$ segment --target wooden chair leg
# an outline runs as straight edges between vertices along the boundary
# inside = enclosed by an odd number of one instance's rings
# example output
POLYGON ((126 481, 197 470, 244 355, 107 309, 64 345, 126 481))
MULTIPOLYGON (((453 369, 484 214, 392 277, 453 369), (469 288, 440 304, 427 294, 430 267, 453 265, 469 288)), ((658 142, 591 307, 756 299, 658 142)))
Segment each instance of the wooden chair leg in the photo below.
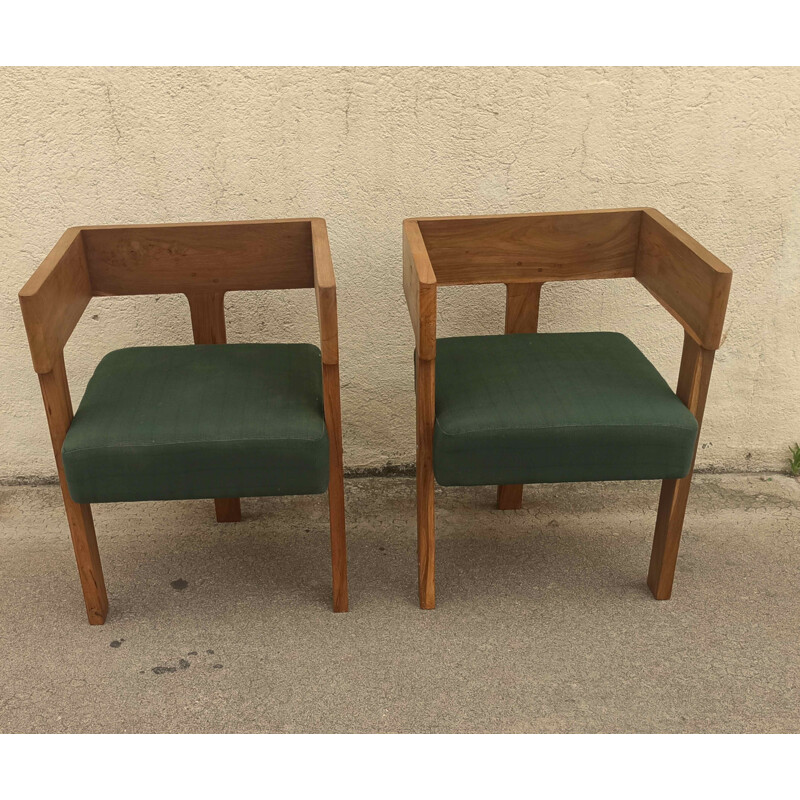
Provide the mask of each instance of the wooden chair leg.
POLYGON ((656 525, 647 582, 654 597, 659 600, 669 600, 671 595, 685 513, 690 489, 691 475, 679 480, 664 480, 662 484, 656 525))
POLYGON ((333 594, 333 611, 338 612, 347 612, 349 608, 346 541, 343 479, 341 473, 337 477, 331 476, 328 491, 330 522, 331 554, 333 594))
POLYGON ((216 521, 222 523, 233 522, 237 522, 241 521, 241 507, 239 498, 215 498, 215 505, 216 521))
POLYGON ((433 429, 435 417, 434 361, 417 359, 416 386, 417 404, 417 523, 418 531, 418 568, 419 602, 422 609, 435 609, 435 521, 433 455, 433 429))
MULTIPOLYGON (((224 310, 224 292, 206 292, 187 294, 190 310, 193 335, 195 344, 226 344, 226 330, 224 310)), ((215 505, 216 521, 222 523, 237 522, 241 521, 240 498, 215 498, 215 505)))
POLYGON ((419 600, 420 608, 429 610, 435 608, 435 524, 434 483, 432 474, 426 475, 420 469, 418 460, 417 491, 418 554, 418 570, 419 600))
MULTIPOLYGON (((518 284, 506 284, 505 334, 524 333, 537 333, 539 312, 542 283, 520 283, 518 284)), ((523 484, 516 485, 499 485, 497 493, 497 508, 501 510, 518 510, 522 508, 523 490, 523 484)))
POLYGON ((108 600, 90 505, 74 503, 69 496, 66 486, 62 484, 62 491, 69 524, 71 537, 83 593, 89 623, 93 625, 102 625, 105 621, 108 609, 108 600))
POLYGON ((48 421, 60 484, 84 598, 89 623, 95 625, 104 624, 108 609, 108 601, 90 505, 74 503, 69 493, 62 462, 61 447, 72 420, 73 414, 66 373, 62 354, 56 361, 51 372, 38 375, 48 421))
POLYGON ((328 495, 329 507, 333 596, 333 612, 347 612, 349 608, 344 494, 340 392, 338 364, 323 364, 323 384, 325 411, 329 440, 329 478, 328 495))
POLYGON ((501 510, 518 510, 522 508, 523 490, 523 484, 517 485, 499 485, 497 488, 497 508, 501 510))
MULTIPOLYGON (((683 479, 663 480, 647 582, 654 597, 659 600, 668 600, 671 595, 683 525, 694 467, 694 456, 691 469, 683 479)), ((695 457, 697 448, 713 363, 714 351, 702 348, 686 333, 684 340, 683 352, 676 393, 698 420, 698 437, 695 443, 695 457)))

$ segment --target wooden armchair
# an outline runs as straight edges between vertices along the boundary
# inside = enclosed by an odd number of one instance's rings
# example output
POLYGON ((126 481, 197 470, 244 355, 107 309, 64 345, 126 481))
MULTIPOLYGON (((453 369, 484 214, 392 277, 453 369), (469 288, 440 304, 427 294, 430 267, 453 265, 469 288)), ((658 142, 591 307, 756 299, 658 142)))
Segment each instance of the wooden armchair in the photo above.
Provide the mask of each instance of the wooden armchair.
POLYGON ((498 509, 520 509, 523 483, 589 480, 663 479, 648 578, 649 587, 656 599, 669 599, 715 349, 719 348, 731 279, 730 269, 655 209, 628 209, 505 216, 408 219, 403 224, 404 289, 416 340, 417 512, 420 607, 435 608, 434 478, 442 485, 498 484, 498 509), (674 394, 643 355, 627 338, 615 333, 536 334, 540 295, 544 282, 635 277, 684 327, 684 342, 677 389, 674 394), (515 336, 436 338, 437 286, 503 283, 507 286, 505 333, 515 336))
POLYGON ((336 290, 325 222, 322 218, 249 222, 86 227, 68 229, 19 294, 34 366, 39 378, 89 622, 102 625, 107 615, 108 601, 89 503, 214 497, 218 522, 240 521, 240 496, 329 492, 334 611, 348 611, 336 290), (92 296, 184 293, 188 298, 195 346, 128 348, 110 353, 98 365, 74 419, 63 354, 64 347, 92 296), (226 291, 309 288, 315 289, 322 350, 307 344, 226 344, 223 297, 226 291))

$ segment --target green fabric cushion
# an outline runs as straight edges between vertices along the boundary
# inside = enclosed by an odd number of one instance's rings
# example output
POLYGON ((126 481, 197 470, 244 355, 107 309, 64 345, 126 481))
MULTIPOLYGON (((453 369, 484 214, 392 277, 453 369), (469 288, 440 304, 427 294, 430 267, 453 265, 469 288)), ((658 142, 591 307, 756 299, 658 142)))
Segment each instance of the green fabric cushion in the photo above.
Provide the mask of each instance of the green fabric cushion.
POLYGON ((434 474, 441 485, 509 484, 683 477, 690 469, 698 428, 696 420, 638 348, 621 333, 522 334, 438 339, 436 363, 436 417, 434 435, 434 474))
POLYGON ((128 348, 109 353, 97 366, 62 446, 63 462, 70 494, 77 503, 321 493, 328 488, 328 438, 324 418, 320 350, 311 344, 236 344, 220 345, 128 348))

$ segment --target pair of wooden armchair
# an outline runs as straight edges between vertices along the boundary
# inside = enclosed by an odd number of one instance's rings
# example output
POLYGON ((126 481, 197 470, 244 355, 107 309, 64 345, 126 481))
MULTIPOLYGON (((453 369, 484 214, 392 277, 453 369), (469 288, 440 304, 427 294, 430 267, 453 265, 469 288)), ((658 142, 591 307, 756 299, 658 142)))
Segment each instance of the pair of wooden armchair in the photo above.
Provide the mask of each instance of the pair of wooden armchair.
MULTIPOLYGON (((68 230, 23 289, 20 298, 35 369, 39 376, 65 505, 90 623, 103 624, 108 605, 90 503, 214 497, 218 522, 240 520, 239 497, 329 492, 334 611, 348 609, 335 279, 323 219, 260 222, 76 228, 68 230), (97 366, 74 420, 62 349, 92 296, 183 293, 188 297, 195 346, 133 348, 112 352, 97 366), (315 288, 322 345, 226 344, 223 298, 227 290, 315 288)), ((403 231, 404 287, 416 339, 418 553, 420 606, 435 607, 434 479, 443 485, 498 484, 498 508, 520 508, 523 483, 636 479, 663 479, 648 584, 657 599, 669 598, 715 348, 719 347, 731 276, 729 268, 652 208, 568 213, 405 220, 403 231), (685 327, 678 391, 673 392, 641 352, 626 337, 614 333, 537 334, 541 286, 548 281, 625 277, 638 279, 685 327), (504 282, 507 292, 505 335, 436 339, 437 286, 504 282)))

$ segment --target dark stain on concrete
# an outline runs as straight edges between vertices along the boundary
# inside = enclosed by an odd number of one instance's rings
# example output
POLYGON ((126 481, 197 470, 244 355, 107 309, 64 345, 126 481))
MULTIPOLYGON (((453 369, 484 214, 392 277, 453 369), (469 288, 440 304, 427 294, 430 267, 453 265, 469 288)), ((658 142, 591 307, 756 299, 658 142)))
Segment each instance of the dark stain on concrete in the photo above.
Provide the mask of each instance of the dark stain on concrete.
POLYGON ((208 654, 214 654, 214 650, 213 650, 210 649, 205 652, 208 654))
POLYGON ((224 666, 220 663, 218 663, 213 665, 213 669, 222 669, 223 667, 224 666))
POLYGON ((197 656, 199 652, 195 651, 191 651, 186 655, 193 656, 197 656))
POLYGON ((172 581, 170 584, 172 588, 178 591, 184 591, 188 586, 188 582, 180 577, 179 579, 172 581))
POLYGON ((157 675, 160 675, 170 673, 175 673, 178 669, 175 667, 161 666, 157 666, 152 668, 152 672, 157 675))
POLYGON ((190 667, 190 663, 187 659, 182 658, 180 659, 179 660, 178 665, 181 670, 187 669, 190 667))
POLYGON ((125 641, 123 637, 118 640, 114 640, 110 642, 110 647, 113 648, 117 648, 121 647, 122 643, 125 641))

